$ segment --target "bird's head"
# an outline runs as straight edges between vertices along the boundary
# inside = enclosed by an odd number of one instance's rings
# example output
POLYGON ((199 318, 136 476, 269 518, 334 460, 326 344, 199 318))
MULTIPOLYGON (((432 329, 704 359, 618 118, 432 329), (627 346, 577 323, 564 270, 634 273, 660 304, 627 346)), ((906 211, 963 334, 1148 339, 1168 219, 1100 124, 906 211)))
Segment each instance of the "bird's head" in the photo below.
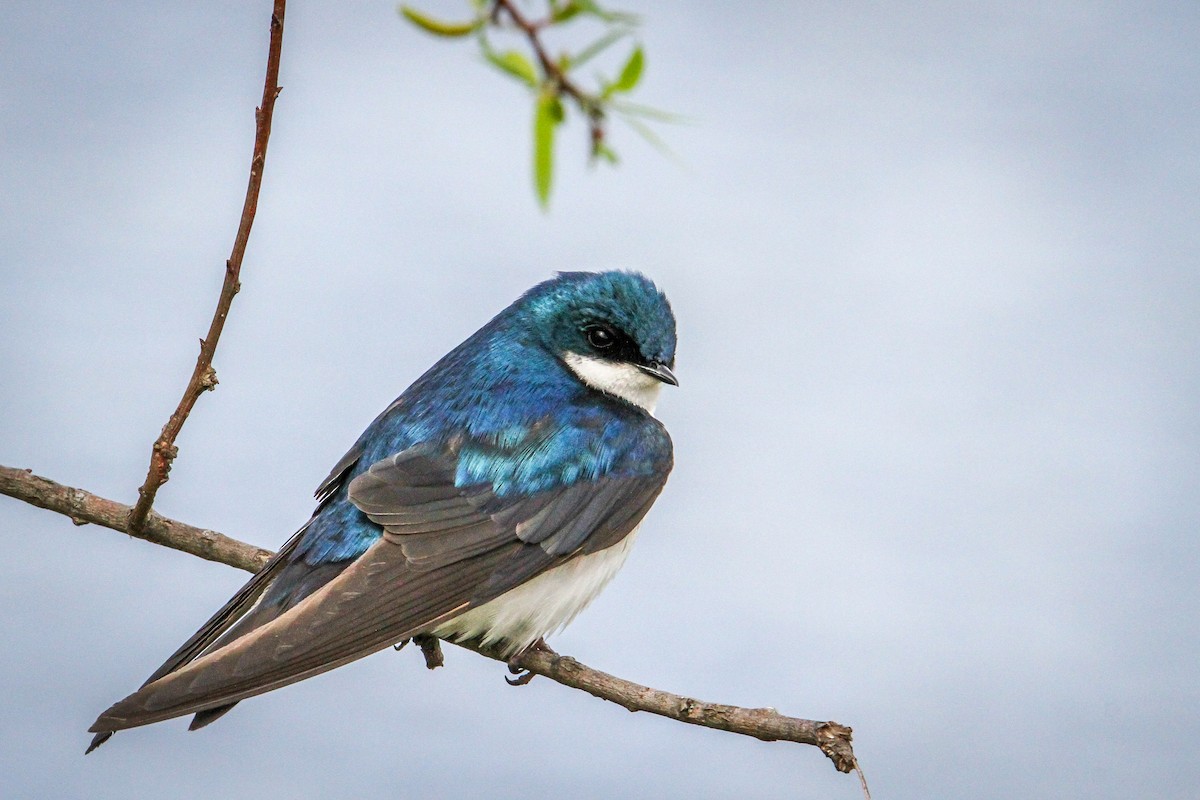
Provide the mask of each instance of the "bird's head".
POLYGON ((564 363, 579 379, 592 388, 624 399, 652 412, 662 384, 679 385, 673 373, 676 343, 675 320, 667 299, 650 280, 637 273, 612 271, 599 273, 572 272, 563 273, 531 289, 522 299, 521 303, 543 345, 564 363))

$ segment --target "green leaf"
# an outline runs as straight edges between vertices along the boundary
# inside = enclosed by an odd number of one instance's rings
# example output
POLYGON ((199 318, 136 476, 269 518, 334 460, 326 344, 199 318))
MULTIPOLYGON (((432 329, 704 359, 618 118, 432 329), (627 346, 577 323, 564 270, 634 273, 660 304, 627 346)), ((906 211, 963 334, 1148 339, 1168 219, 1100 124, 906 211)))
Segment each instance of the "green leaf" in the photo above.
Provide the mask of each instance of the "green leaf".
POLYGON ((615 43, 631 33, 628 28, 619 28, 611 31, 582 50, 570 59, 570 64, 572 68, 580 66, 595 57, 615 43))
POLYGON ((678 157, 655 132, 644 123, 637 118, 626 116, 623 121, 627 124, 640 136, 663 155, 668 157, 675 161, 679 161, 678 157))
POLYGON ((534 131, 534 178, 535 190, 539 203, 544 210, 548 208, 549 198, 552 184, 554 137, 556 128, 563 121, 563 108, 557 93, 545 91, 538 95, 535 106, 534 131))
POLYGON ((500 53, 488 49, 484 49, 484 56, 488 61, 502 71, 516 78, 532 88, 538 87, 540 79, 536 69, 531 61, 523 54, 515 50, 510 50, 500 53))
POLYGON ((583 9, 580 3, 573 0, 568 0, 570 1, 560 6, 553 6, 550 17, 553 22, 557 23, 566 22, 579 14, 583 9))
POLYGON ((575 5, 579 7, 580 12, 594 16, 608 23, 619 23, 636 24, 639 18, 635 15, 623 12, 611 12, 602 8, 593 0, 573 0, 575 5))
POLYGON ((644 52, 639 44, 634 49, 615 82, 605 87, 601 97, 606 99, 615 93, 627 93, 637 86, 642 74, 644 66, 644 52))
POLYGON ((618 165, 619 161, 617 154, 603 142, 597 142, 594 146, 592 152, 592 160, 602 160, 613 166, 618 165))
POLYGON ((398 10, 409 22, 431 34, 444 37, 460 37, 469 35, 478 29, 483 23, 482 18, 462 23, 454 23, 437 20, 410 6, 400 5, 398 10))
POLYGON ((624 99, 611 100, 610 107, 622 115, 629 117, 640 117, 668 124, 684 124, 694 122, 693 118, 640 104, 634 103, 624 99))

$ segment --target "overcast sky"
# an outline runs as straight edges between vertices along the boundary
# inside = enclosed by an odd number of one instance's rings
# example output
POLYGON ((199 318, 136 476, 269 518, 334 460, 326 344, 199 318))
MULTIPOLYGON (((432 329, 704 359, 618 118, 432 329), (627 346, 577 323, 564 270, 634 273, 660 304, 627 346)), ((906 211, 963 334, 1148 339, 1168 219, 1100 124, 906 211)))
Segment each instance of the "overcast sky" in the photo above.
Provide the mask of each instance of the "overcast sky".
MULTIPOLYGON (((554 645, 594 666, 662 689, 849 724, 876 798, 1194 798, 1200 779, 1200 592, 1200 278, 1200 8, 1193 3, 754 4, 642 3, 648 70, 635 98, 686 115, 692 122, 659 130, 678 158, 665 158, 617 123, 611 133, 622 167, 588 171, 580 125, 564 130, 552 213, 539 213, 529 185, 529 98, 478 62, 469 44, 428 40, 399 21, 391 4, 294 3, 288 13, 279 99, 259 215, 216 363, 221 386, 198 401, 158 511, 273 548, 308 518, 312 490, 365 425, 422 371, 530 285, 561 269, 638 268, 669 293, 679 320, 679 389, 666 391, 658 412, 675 439, 677 466, 624 572, 554 645)), ((859 788, 811 747, 769 744, 630 713, 544 679, 510 690, 501 665, 449 647, 446 668, 429 674, 416 654, 387 652, 249 702, 197 734, 177 720, 125 733, 85 760, 91 720, 138 684, 246 579, 243 573, 0 498, 1 783, 5 797, 434 797, 859 798, 859 788)), ((266 48, 268 2, 223 4, 4 4, 0 21, 0 461, 128 503, 135 499, 154 439, 179 397, 212 311, 241 207, 266 48)))

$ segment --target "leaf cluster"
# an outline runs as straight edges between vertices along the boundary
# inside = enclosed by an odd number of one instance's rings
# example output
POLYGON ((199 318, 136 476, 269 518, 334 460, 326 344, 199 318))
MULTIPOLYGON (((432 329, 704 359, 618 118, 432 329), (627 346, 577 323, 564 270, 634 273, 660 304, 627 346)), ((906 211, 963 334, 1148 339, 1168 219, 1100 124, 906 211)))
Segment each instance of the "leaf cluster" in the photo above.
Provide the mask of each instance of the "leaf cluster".
POLYGON ((627 101, 627 96, 640 84, 645 68, 645 53, 636 35, 639 20, 632 14, 605 9, 592 0, 546 0, 544 14, 537 18, 527 17, 514 0, 469 0, 472 16, 464 21, 443 21, 407 4, 399 7, 400 14, 413 25, 431 35, 446 38, 473 37, 486 64, 530 90, 533 102, 533 180, 536 197, 543 209, 548 207, 553 181, 556 134, 572 110, 587 120, 590 160, 616 165, 619 158, 606 139, 606 121, 614 112, 656 147, 662 148, 661 142, 644 120, 672 121, 672 115, 627 101), (599 30, 582 49, 550 55, 543 40, 544 32, 584 19, 599 30), (609 74, 596 72, 587 86, 578 77, 581 69, 622 41, 631 43, 630 50, 618 68, 609 74), (520 34, 525 47, 499 47, 493 42, 496 34, 520 34))

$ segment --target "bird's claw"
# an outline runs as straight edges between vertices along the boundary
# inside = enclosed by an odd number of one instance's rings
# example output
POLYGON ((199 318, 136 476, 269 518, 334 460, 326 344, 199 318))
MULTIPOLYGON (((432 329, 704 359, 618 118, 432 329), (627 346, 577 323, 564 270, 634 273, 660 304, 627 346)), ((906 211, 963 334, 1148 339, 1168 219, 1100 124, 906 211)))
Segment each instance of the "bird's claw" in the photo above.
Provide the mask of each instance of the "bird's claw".
POLYGON ((515 677, 504 676, 506 683, 511 686, 522 686, 528 684, 536 675, 532 671, 528 671, 515 677))
POLYGON ((518 654, 508 661, 508 670, 514 677, 505 676, 505 681, 511 686, 522 686, 528 684, 536 675, 531 671, 525 669, 518 664, 521 654, 518 654))
POLYGON ((540 638, 507 660, 508 671, 515 677, 504 676, 506 681, 510 686, 522 686, 528 684, 537 674, 523 667, 520 662, 523 656, 529 652, 536 651, 555 652, 545 643, 544 638, 540 638))

